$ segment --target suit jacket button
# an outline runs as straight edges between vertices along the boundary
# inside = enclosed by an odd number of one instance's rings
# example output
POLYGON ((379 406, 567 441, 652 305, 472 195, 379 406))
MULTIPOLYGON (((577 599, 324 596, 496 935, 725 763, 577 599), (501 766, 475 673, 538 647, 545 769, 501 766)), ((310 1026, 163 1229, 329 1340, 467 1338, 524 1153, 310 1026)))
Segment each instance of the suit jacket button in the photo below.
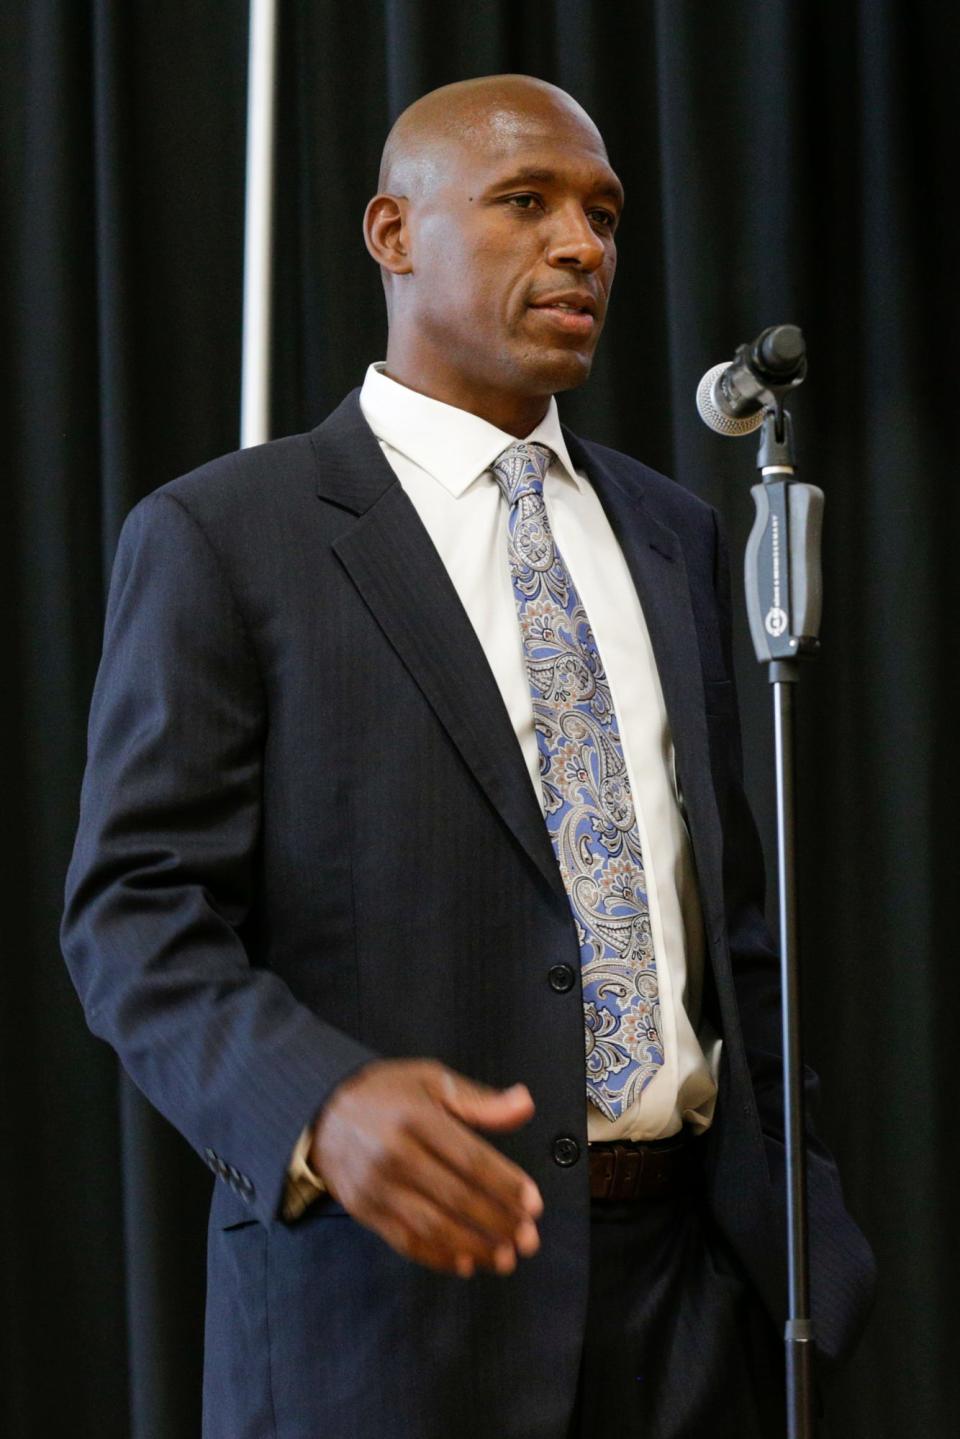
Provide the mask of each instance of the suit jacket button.
POLYGON ((552 966, 548 972, 548 980, 551 988, 558 993, 564 993, 571 989, 575 981, 574 971, 569 965, 562 963, 552 966))
POLYGON ((569 1167, 576 1163, 580 1155, 580 1147, 576 1139, 571 1136, 559 1136, 553 1141, 552 1150, 554 1161, 562 1167, 569 1167))

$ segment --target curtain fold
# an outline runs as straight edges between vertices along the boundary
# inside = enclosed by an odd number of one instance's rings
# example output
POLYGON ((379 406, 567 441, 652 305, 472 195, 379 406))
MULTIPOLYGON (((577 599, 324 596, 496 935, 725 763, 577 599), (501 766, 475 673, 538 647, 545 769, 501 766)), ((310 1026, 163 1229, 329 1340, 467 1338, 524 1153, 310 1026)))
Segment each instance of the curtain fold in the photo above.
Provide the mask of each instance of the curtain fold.
MULTIPOLYGON (((802 477, 826 490, 823 653, 805 669, 800 696, 801 917, 807 1054, 823 1076, 822 1129, 840 1159, 850 1203, 879 1253, 882 1293, 868 1338, 833 1396, 833 1431, 852 1439, 953 1433, 957 1404, 955 1219, 960 1193, 948 1137, 953 1036, 960 997, 950 902, 960 859, 952 810, 960 790, 951 698, 958 599, 950 383, 958 304, 950 211, 959 49, 956 12, 930 0, 762 0, 707 6, 692 0, 494 0, 464 8, 433 0, 284 0, 280 12, 273 418, 277 434, 313 426, 384 352, 383 294, 359 232, 388 124, 423 90, 474 74, 524 70, 568 87, 598 121, 628 193, 611 314, 590 385, 560 400, 568 424, 670 473, 723 511, 739 584, 737 648, 749 786, 772 861, 772 740, 768 686, 749 649, 738 570, 753 516, 754 446, 713 437, 697 420, 692 399, 700 374, 770 322, 799 322, 809 339, 810 376, 794 404, 802 477)), ((7 668, 0 749, 6 854, 0 924, 5 965, 0 1027, 0 1139, 7 1162, 0 1194, 0 1430, 15 1437, 69 1432, 77 1439, 192 1439, 198 1432, 208 1171, 120 1073, 112 1054, 87 1034, 56 938, 84 756, 86 713, 99 652, 106 583, 120 522, 143 493, 238 443, 247 7, 206 0, 31 2, 0 11, 0 309, 5 361, 0 414, 9 460, 0 489, 0 587, 7 668)))

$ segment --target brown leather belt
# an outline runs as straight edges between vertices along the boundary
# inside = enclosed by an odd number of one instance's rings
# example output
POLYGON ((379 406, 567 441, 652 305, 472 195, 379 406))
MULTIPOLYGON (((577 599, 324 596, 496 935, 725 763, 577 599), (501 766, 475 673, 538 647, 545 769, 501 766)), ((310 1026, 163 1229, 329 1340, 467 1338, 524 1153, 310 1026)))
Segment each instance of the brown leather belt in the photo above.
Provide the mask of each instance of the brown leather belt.
POLYGON ((688 1190, 693 1180, 695 1165, 694 1142, 685 1130, 667 1139, 645 1142, 612 1142, 590 1143, 588 1147, 591 1199, 624 1200, 673 1197, 688 1190))

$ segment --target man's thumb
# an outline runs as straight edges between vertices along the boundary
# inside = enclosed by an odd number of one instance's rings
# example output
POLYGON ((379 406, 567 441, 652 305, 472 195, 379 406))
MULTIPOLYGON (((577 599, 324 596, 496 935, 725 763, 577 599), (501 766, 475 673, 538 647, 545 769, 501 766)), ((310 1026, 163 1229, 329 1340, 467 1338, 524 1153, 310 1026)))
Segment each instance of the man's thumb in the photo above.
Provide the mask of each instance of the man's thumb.
POLYGON ((447 1071, 441 1080, 441 1101, 446 1109, 468 1124, 489 1129, 511 1129, 527 1121, 534 1111, 533 1100, 526 1085, 519 1083, 501 1090, 447 1071))

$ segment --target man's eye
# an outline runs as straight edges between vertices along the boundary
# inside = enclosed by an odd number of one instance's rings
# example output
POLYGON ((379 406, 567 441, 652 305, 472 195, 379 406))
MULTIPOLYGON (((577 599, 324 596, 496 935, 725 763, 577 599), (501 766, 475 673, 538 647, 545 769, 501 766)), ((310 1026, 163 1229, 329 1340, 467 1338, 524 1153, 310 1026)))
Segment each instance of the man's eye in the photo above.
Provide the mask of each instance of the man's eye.
POLYGON ((539 203, 539 199, 536 195, 529 193, 524 193, 507 197, 507 203, 517 208, 526 210, 531 209, 539 203))
POLYGON ((616 222, 616 217, 610 212, 595 209, 588 213, 592 222, 610 230, 614 229, 616 222))

